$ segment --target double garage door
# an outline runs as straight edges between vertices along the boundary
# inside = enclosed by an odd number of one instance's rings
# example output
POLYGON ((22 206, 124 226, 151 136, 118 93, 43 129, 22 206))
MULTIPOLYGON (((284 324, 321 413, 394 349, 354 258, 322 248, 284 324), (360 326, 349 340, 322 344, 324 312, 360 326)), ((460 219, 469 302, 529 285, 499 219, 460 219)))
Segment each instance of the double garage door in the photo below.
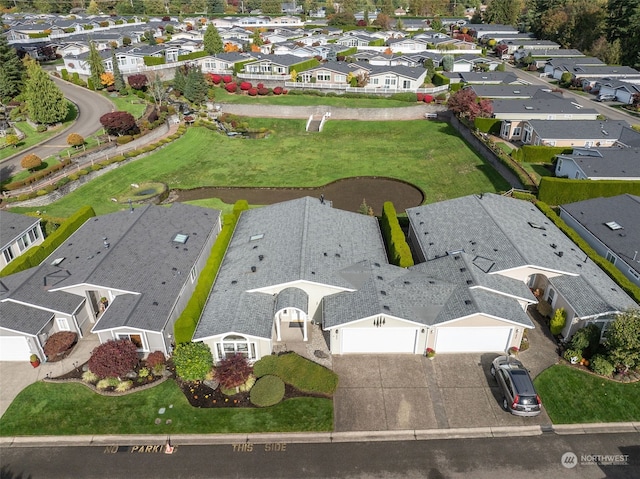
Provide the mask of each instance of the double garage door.
POLYGON ((407 353, 414 354, 415 352, 418 330, 415 328, 389 328, 382 327, 378 328, 363 328, 345 329, 341 330, 342 338, 341 350, 342 354, 357 353, 369 354, 384 353, 407 353))
POLYGON ((24 336, 0 336, 0 361, 29 361, 30 357, 30 349, 24 336))
POLYGON ((456 353, 479 352, 502 352, 506 351, 511 337, 512 328, 508 327, 451 327, 449 328, 438 328, 436 332, 436 342, 435 349, 437 353, 456 353))

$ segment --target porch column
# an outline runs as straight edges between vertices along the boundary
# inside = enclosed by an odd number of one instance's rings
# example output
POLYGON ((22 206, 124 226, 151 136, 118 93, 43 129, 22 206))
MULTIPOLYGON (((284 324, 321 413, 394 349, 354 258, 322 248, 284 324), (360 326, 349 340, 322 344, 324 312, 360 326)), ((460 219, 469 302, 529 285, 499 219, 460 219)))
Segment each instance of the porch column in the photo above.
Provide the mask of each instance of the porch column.
POLYGON ((307 325, 308 321, 306 320, 309 319, 305 317, 305 319, 303 322, 303 341, 308 341, 308 330, 307 325))
POLYGON ((275 325, 276 329, 277 341, 281 341, 281 329, 280 318, 280 314, 279 312, 275 319, 275 325))

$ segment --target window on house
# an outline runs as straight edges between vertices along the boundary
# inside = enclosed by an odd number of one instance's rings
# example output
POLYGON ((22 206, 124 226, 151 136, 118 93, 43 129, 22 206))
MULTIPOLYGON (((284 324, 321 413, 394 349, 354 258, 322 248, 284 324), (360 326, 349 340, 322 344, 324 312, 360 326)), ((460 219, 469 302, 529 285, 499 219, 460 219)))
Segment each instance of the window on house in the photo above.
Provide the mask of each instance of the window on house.
POLYGON ((32 242, 28 234, 24 234, 18 241, 18 245, 19 249, 21 252, 27 249, 32 242))
POLYGON ((609 251, 607 251, 606 257, 607 261, 608 261, 615 265, 616 263, 616 256, 614 255, 609 251))
POLYGON ((39 229, 36 227, 33 228, 33 229, 28 232, 29 237, 33 243, 34 242, 39 238, 39 229))
POLYGON ((610 319, 599 319, 601 320, 589 321, 588 320, 587 324, 595 324, 600 330, 601 336, 600 340, 602 341, 607 338, 608 333, 612 320, 610 319))
POLYGON ((122 339, 127 339, 131 341, 135 345, 139 351, 145 351, 146 349, 144 346, 143 337, 141 334, 129 333, 117 333, 115 338, 119 340, 122 339))
POLYGON ((69 331, 70 329, 68 321, 66 318, 56 318, 56 322, 59 330, 62 331, 69 331))
POLYGON ((223 338, 222 343, 216 343, 216 348, 219 359, 225 358, 229 355, 240 354, 248 359, 256 359, 256 344, 248 341, 245 337, 238 335, 230 335, 223 338))
POLYGON ((11 262, 14 258, 14 254, 10 246, 7 248, 3 250, 3 255, 6 263, 7 263, 11 262))
POLYGON ((555 292, 553 289, 549 288, 548 297, 547 296, 547 301, 549 305, 553 306, 553 301, 555 296, 555 292))
POLYGON ((407 89, 411 87, 411 82, 408 80, 404 80, 403 83, 403 88, 407 89))
POLYGON ((521 128, 519 127, 515 127, 513 131, 513 136, 515 137, 519 137, 521 134, 521 128))
POLYGON ((195 267, 193 267, 190 272, 190 279, 192 283, 194 283, 196 279, 196 271, 195 267))
POLYGON ((327 82, 331 80, 331 76, 330 73, 321 71, 317 73, 317 80, 320 81, 325 81, 327 82))

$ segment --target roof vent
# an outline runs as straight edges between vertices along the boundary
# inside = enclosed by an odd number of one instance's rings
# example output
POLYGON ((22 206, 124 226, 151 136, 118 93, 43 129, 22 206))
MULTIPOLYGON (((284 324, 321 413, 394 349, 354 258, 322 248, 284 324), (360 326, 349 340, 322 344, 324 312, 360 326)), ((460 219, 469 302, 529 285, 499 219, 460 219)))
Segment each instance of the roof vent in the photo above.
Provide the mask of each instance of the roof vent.
POLYGON ((335 257, 340 258, 341 256, 338 252, 337 254, 336 252, 335 257))
POLYGON ((466 300, 464 300, 465 305, 471 305, 472 303, 472 301, 468 299, 466 300))
POLYGON ((376 262, 375 261, 374 266, 379 267, 381 266, 380 263, 376 262))
POLYGON ((378 281, 379 280, 383 280, 383 277, 381 276, 377 276, 378 281))
POLYGON ((326 258, 328 256, 327 252, 324 252, 323 254, 326 258))
POLYGON ((383 305, 383 309, 389 311, 390 309, 391 308, 387 305, 383 305))
POLYGON ((250 237, 250 241, 255 241, 263 238, 264 236, 264 234, 262 233, 260 234, 253 235, 250 237))
POLYGON ((260 262, 261 261, 264 259, 264 254, 263 256, 262 254, 258 256, 260 262))
POLYGON ((54 259, 51 263, 52 266, 57 266, 62 263, 65 259, 65 257, 61 257, 54 259))
POLYGON ((155 301, 151 304, 154 306, 158 306, 160 304, 156 301, 155 301))
POLYGON ((237 280, 232 280, 231 283, 233 285, 237 284, 237 280))
POLYGON ((466 284, 469 285, 473 284, 473 281, 469 279, 470 280, 466 280, 466 284))
POLYGON ((380 291, 381 295, 386 296, 387 294, 387 292, 383 290, 380 291))
POLYGON ((559 251, 555 253, 558 257, 562 257, 563 255, 563 251, 559 251))
POLYGON ((623 229, 623 228, 621 225, 614 221, 610 221, 605 223, 606 226, 613 231, 623 229))
POLYGON ((251 266, 251 272, 254 273, 255 273, 257 269, 256 266, 251 266))

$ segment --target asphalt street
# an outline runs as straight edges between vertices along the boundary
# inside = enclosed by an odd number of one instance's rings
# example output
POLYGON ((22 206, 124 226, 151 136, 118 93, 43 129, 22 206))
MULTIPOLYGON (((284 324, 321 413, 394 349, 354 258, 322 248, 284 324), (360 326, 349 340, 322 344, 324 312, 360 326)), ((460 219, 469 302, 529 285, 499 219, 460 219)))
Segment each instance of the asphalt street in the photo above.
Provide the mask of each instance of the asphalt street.
POLYGON ((176 445, 172 455, 165 454, 163 444, 133 443, 127 446, 59 447, 8 447, 0 449, 1 479, 112 478, 283 478, 344 478, 427 479, 466 478, 479 479, 525 477, 530 478, 623 479, 640 477, 640 435, 633 433, 559 435, 548 433, 539 436, 423 440, 388 442, 351 442, 306 444, 279 442, 258 443, 242 442, 223 445, 176 445))
POLYGON ((50 156, 55 155, 67 148, 66 137, 72 132, 77 133, 86 138, 103 128, 99 120, 102 115, 114 110, 114 104, 103 96, 55 77, 51 76, 66 98, 76 104, 79 114, 74 124, 69 128, 39 145, 21 151, 15 155, 2 161, 0 171, 0 180, 7 178, 21 169, 20 162, 25 155, 31 153, 35 154, 44 160, 50 156))

